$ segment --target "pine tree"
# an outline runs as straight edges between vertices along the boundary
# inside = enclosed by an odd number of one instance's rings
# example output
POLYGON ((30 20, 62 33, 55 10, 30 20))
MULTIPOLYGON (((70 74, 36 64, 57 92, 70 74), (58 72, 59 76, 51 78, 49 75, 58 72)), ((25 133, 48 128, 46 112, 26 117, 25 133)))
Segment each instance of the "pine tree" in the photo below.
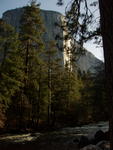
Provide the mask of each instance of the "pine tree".
MULTIPOLYGON (((14 97, 16 93, 18 93, 22 87, 23 85, 22 80, 24 75, 22 69, 23 65, 23 61, 20 54, 19 49, 19 45, 20 43, 18 39, 18 35, 12 27, 4 22, 3 20, 0 20, 0 47, 1 55, 0 70, 0 101, 5 107, 6 110, 10 103, 12 103, 12 97, 14 97)), ((16 97, 15 100, 13 101, 14 105, 16 101, 16 97)))
POLYGON ((48 89, 48 98, 47 102, 48 100, 47 113, 47 117, 48 125, 53 125, 55 124, 56 116, 56 112, 58 108, 57 108, 59 104, 58 105, 59 101, 57 98, 59 89, 58 85, 60 84, 60 79, 61 73, 63 66, 61 65, 61 61, 57 55, 58 51, 58 49, 56 47, 55 41, 50 41, 50 42, 47 46, 47 50, 45 52, 45 60, 47 75, 47 84, 46 82, 48 89))
POLYGON ((98 72, 96 72, 94 77, 93 78, 93 83, 92 92, 93 90, 92 99, 92 108, 93 114, 92 112, 93 119, 97 121, 102 120, 106 120, 108 119, 108 115, 109 111, 108 107, 105 106, 107 106, 107 102, 105 90, 105 73, 104 66, 100 65, 101 66, 96 67, 96 71, 98 72), (104 111, 101 111, 102 110, 104 111), (101 115, 98 115, 99 114, 101 115))
POLYGON ((23 92, 25 97, 24 101, 27 101, 28 104, 31 105, 31 109, 29 115, 29 117, 25 116, 31 120, 32 120, 32 122, 33 126, 37 126, 39 122, 40 114, 40 110, 41 92, 41 74, 42 70, 43 62, 41 57, 44 46, 42 39, 42 37, 44 29, 41 18, 40 13, 39 5, 37 5, 35 1, 32 0, 29 6, 24 7, 24 12, 20 22, 21 24, 19 37, 20 37, 22 53, 23 55, 25 69, 24 70, 26 77, 24 80, 24 85, 23 92))
POLYGON ((76 72, 75 72, 71 70, 70 71, 69 65, 68 67, 66 64, 65 69, 62 75, 61 86, 62 84, 62 91, 61 89, 62 97, 63 105, 61 106, 65 107, 63 109, 64 117, 64 121, 66 121, 68 123, 77 123, 78 119, 77 108, 80 101, 81 97, 80 89, 82 88, 82 82, 80 78, 78 78, 76 72))
POLYGON ((93 121, 92 115, 93 111, 93 107, 94 107, 92 104, 93 99, 94 97, 93 98, 94 88, 93 90, 94 86, 94 76, 89 72, 83 72, 81 75, 82 80, 83 84, 83 86, 81 90, 81 99, 80 103, 82 110, 82 112, 85 112, 81 114, 83 116, 82 119, 84 122, 93 121))
POLYGON ((21 79, 23 75, 21 70, 22 68, 22 63, 23 63, 20 55, 19 54, 19 45, 18 36, 16 32, 14 30, 10 25, 8 25, 1 20, 0 23, 1 32, 0 37, 0 42, 1 48, 0 46, 1 52, 1 56, 2 54, 3 58, 1 58, 0 70, 1 80, 0 87, 1 85, 1 97, 0 95, 2 102, 3 100, 5 104, 6 103, 10 102, 10 97, 14 95, 15 91, 18 91, 22 85, 21 79))

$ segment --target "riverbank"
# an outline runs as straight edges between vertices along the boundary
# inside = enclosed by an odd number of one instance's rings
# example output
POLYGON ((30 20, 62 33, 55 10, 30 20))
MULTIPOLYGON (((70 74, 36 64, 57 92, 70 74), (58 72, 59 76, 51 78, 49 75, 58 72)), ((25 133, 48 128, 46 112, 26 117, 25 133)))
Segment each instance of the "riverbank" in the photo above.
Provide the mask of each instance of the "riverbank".
POLYGON ((18 134, 14 135, 10 134, 5 134, 0 136, 0 150, 37 150, 35 149, 42 150, 76 150, 80 149, 82 144, 86 144, 83 147, 87 145, 92 144, 94 144, 90 141, 94 139, 96 134, 99 131, 103 131, 100 133, 104 133, 108 131, 108 122, 98 122, 100 123, 86 125, 79 127, 70 127, 62 128, 62 129, 50 132, 42 133, 37 132, 37 133, 18 134), (81 142, 81 146, 80 144, 81 142), (89 142, 91 143, 88 143, 89 142))

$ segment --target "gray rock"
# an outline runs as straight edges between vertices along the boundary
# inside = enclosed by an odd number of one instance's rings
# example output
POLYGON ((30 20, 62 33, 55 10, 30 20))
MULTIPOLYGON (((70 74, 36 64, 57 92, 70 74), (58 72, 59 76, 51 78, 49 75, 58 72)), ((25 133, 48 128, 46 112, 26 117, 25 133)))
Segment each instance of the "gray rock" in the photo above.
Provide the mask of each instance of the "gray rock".
POLYGON ((100 66, 104 67, 104 63, 95 57, 92 53, 87 51, 88 50, 85 50, 85 54, 80 56, 79 60, 77 61, 77 65, 80 70, 83 71, 89 71, 93 73, 97 72, 96 71, 96 67, 100 66))
POLYGON ((105 140, 108 140, 106 141, 110 140, 110 134, 109 130, 105 132, 105 140))
POLYGON ((98 130, 95 135, 94 138, 95 144, 96 144, 101 141, 105 140, 105 134, 102 130, 98 130))
POLYGON ((89 140, 88 137, 84 136, 81 136, 80 138, 79 145, 80 149, 81 148, 88 145, 89 144, 89 140))
MULTIPOLYGON (((62 20, 62 15, 60 13, 53 11, 51 11, 41 10, 41 14, 45 29, 46 30, 43 37, 44 41, 46 45, 47 46, 49 42, 54 40, 56 43, 57 52, 56 57, 60 58, 62 61, 61 60, 62 65, 64 65, 64 61, 63 44, 63 40, 56 39, 56 35, 57 36, 63 37, 63 32, 60 27, 59 27, 55 24, 60 24, 61 26, 62 20)), ((3 14, 3 17, 2 17, 5 22, 13 26, 14 28, 15 26, 16 31, 19 32, 20 28, 20 22, 22 15, 24 12, 24 8, 20 8, 16 9, 7 11, 3 14)))
POLYGON ((110 150, 110 142, 108 141, 99 141, 101 142, 97 143, 97 146, 101 148, 103 150, 110 150))
POLYGON ((101 148, 95 145, 89 144, 91 145, 86 146, 79 150, 101 150, 101 148))
MULTIPOLYGON (((44 38, 45 44, 52 40, 55 40, 57 49, 57 55, 56 57, 60 58, 62 60, 61 63, 63 65, 64 65, 67 59, 67 57, 65 53, 64 52, 64 46, 63 48, 64 43, 63 39, 64 33, 58 25, 62 25, 63 15, 58 12, 53 11, 41 10, 41 14, 45 27, 46 31, 43 38, 44 38), (61 39, 57 38, 59 36, 61 39)), ((80 56, 79 60, 77 62, 78 69, 79 67, 81 71, 85 71, 85 72, 89 71, 93 73, 95 72, 95 67, 102 64, 103 66, 103 62, 98 59, 91 53, 86 50, 86 51, 85 55, 80 56)), ((4 20, 9 24, 10 24, 15 27, 16 30, 19 31, 20 21, 22 15, 24 11, 24 8, 20 8, 16 9, 7 11, 3 14, 3 20, 4 20)))

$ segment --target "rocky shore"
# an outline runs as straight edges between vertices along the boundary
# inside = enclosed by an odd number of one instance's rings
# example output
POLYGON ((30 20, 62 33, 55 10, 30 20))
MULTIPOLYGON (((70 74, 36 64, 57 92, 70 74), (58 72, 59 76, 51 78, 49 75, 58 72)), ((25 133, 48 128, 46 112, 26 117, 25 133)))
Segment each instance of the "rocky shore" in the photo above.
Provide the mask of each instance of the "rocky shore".
POLYGON ((79 127, 69 127, 65 128, 55 131, 43 133, 30 133, 26 134, 10 135, 1 135, 0 138, 0 149, 3 150, 46 150, 110 150, 109 138, 108 123, 109 122, 98 122, 100 123, 86 125, 79 127))

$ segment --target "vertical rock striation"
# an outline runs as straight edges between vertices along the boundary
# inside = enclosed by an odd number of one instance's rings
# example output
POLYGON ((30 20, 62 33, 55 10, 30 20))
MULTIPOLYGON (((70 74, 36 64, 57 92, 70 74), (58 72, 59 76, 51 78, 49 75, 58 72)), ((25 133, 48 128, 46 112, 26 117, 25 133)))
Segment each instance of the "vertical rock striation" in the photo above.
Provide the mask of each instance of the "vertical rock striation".
MULTIPOLYGON (((63 33, 61 29, 57 24, 61 24, 62 23, 61 19, 62 21, 62 15, 60 13, 53 11, 51 11, 41 10, 41 14, 45 29, 45 32, 43 38, 45 42, 46 46, 50 41, 54 41, 56 42, 57 52, 56 57, 60 58, 62 61, 61 60, 62 65, 64 65, 64 61, 63 46, 63 40, 59 40, 58 36, 63 37, 63 33)), ((21 17, 24 12, 24 8, 17 8, 17 9, 6 11, 3 15, 3 20, 14 27, 15 27, 16 31, 18 31, 19 33, 20 23, 21 17)))
MULTIPOLYGON (((68 57, 66 53, 64 48, 64 44, 65 42, 63 40, 64 33, 60 27, 58 26, 59 24, 62 25, 63 21, 62 21, 64 17, 63 16, 63 15, 58 12, 53 11, 41 10, 41 14, 45 28, 46 31, 45 31, 43 39, 44 39, 46 45, 50 42, 48 41, 53 41, 53 39, 56 43, 57 51, 57 56, 55 56, 61 59, 62 66, 63 65, 64 65, 69 58, 68 57)), ((82 55, 79 59, 77 63, 77 65, 80 69, 82 71, 88 71, 95 72, 95 67, 100 65, 102 64, 103 66, 103 62, 98 59, 91 53, 87 51, 86 51, 85 55, 82 55)), ((17 8, 17 9, 6 11, 3 15, 3 20, 15 27, 17 32, 19 32, 20 20, 22 15, 24 11, 24 8, 17 8)))

